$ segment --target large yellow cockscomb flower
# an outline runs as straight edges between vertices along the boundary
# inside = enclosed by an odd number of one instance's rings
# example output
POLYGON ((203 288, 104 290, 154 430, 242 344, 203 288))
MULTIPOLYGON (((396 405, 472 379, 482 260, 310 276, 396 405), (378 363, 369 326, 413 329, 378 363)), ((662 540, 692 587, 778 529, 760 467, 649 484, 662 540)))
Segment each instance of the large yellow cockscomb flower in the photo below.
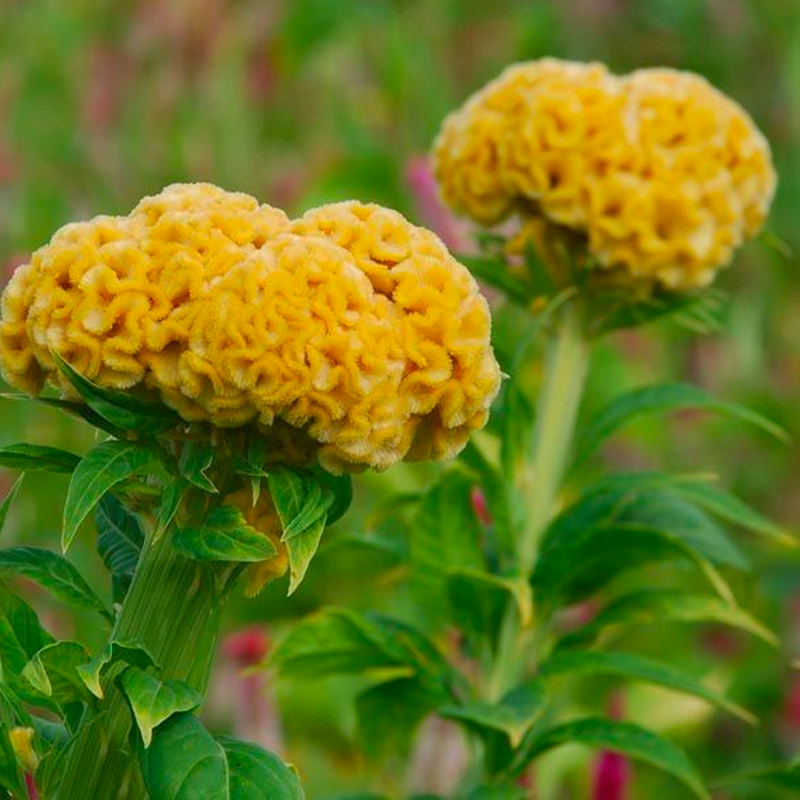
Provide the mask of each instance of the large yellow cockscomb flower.
POLYGON ((401 459, 450 457, 463 446, 470 432, 484 424, 501 377, 490 347, 490 315, 476 283, 433 234, 409 224, 401 215, 376 206, 345 202, 315 209, 296 221, 246 195, 229 193, 208 184, 175 185, 140 203, 127 217, 104 217, 64 227, 14 274, 3 295, 0 329, 0 364, 7 382, 36 395, 48 379, 68 390, 52 358, 56 352, 86 377, 104 386, 155 392, 185 419, 229 428, 254 421, 265 427, 290 425, 317 444, 320 463, 335 470, 367 466, 383 468, 401 459))
POLYGON ((529 220, 539 237, 566 229, 585 234, 587 248, 596 266, 683 291, 708 285, 737 247, 758 231, 768 212, 776 181, 767 142, 744 111, 698 75, 667 69, 642 69, 625 76, 614 76, 601 65, 546 59, 512 66, 446 119, 434 148, 435 169, 445 200, 457 210, 489 226, 516 211, 529 220))

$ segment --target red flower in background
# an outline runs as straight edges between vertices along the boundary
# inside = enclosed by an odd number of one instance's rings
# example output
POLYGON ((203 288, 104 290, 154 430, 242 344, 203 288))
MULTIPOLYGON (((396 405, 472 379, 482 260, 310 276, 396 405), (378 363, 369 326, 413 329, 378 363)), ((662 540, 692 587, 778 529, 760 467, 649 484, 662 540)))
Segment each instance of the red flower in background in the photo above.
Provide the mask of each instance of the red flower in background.
MULTIPOLYGON (((592 777, 592 800, 626 800, 629 796, 628 791, 631 779, 631 767, 628 758, 618 753, 610 751, 602 751, 595 760, 592 777)), ((620 693, 615 693, 609 700, 608 716, 613 719, 621 719, 624 715, 624 696, 620 693)))

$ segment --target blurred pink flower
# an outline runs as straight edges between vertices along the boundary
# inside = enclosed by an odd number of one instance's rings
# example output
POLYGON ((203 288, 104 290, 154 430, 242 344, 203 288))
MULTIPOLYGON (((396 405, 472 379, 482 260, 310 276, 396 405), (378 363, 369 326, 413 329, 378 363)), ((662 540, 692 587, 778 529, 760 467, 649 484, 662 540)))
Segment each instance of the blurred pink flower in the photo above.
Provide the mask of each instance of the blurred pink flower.
POLYGON ((224 656, 237 664, 242 669, 262 662, 269 649, 269 639, 264 629, 259 626, 253 626, 228 636, 223 641, 222 648, 224 656))
POLYGON ((476 486, 472 489, 470 497, 472 507, 476 517, 482 526, 489 527, 493 524, 493 520, 487 504, 485 495, 482 489, 476 486))
MULTIPOLYGON (((592 779, 592 800, 626 800, 631 779, 631 768, 628 758, 618 753, 610 751, 602 751, 595 760, 592 779)), ((611 697, 608 704, 608 716, 612 719, 620 720, 624 715, 624 695, 620 692, 615 692, 611 697)))
POLYGON ((435 232, 449 249, 456 254, 468 252, 472 249, 467 230, 466 224, 456 219, 440 200, 437 184, 427 158, 423 156, 411 156, 406 163, 405 178, 412 195, 418 216, 421 223, 435 232))

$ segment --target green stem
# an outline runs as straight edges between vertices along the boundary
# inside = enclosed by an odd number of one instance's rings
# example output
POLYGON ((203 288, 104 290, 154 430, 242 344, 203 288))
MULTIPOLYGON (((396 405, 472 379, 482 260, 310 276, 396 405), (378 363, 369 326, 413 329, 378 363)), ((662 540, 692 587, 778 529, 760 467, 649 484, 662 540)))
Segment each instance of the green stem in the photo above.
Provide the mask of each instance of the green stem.
MULTIPOLYGON (((518 543, 517 558, 520 572, 527 577, 534 568, 542 535, 556 510, 559 491, 563 480, 589 364, 590 345, 585 335, 580 302, 575 300, 565 304, 559 319, 557 331, 548 354, 543 384, 540 390, 537 406, 535 445, 532 462, 532 484, 527 494, 529 501, 525 525, 518 543)), ((508 602, 498 641, 498 651, 487 686, 487 697, 494 702, 515 685, 535 656, 545 636, 541 623, 536 633, 522 626, 514 603, 508 602)))
MULTIPOLYGON (((137 644, 145 648, 159 667, 159 678, 183 680, 203 695, 207 687, 217 639, 222 603, 216 574, 211 566, 186 559, 174 550, 166 533, 157 542, 147 541, 110 640, 137 644)), ((130 738, 132 719, 127 703, 112 681, 106 680, 104 699, 85 715, 77 735, 66 756, 64 771, 53 796, 59 800, 136 800, 146 797, 138 771, 130 738)), ((113 665, 108 672, 115 674, 113 665)))

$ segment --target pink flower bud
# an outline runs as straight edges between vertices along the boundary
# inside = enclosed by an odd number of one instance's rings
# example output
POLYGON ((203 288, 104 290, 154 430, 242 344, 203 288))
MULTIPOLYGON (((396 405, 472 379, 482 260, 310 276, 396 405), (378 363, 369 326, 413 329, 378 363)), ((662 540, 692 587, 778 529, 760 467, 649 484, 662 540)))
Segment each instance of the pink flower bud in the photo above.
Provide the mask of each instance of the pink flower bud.
POLYGON ((472 490, 470 497, 473 510, 477 519, 483 527, 488 527, 492 525, 493 520, 487 504, 485 496, 481 488, 476 486, 472 490))
POLYGON ((243 667, 252 666, 263 661, 269 649, 269 639, 263 628, 257 626, 253 626, 226 637, 222 646, 225 656, 243 667))

